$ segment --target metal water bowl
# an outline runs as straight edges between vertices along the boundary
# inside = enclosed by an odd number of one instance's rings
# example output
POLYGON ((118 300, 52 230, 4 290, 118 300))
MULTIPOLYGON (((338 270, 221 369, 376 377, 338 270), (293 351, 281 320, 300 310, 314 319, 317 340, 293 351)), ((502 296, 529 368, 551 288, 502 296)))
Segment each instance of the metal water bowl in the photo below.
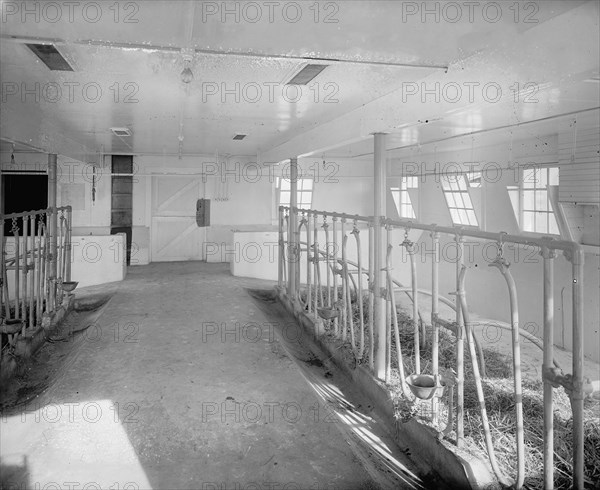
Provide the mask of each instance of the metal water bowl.
POLYGON ((428 400, 435 396, 440 397, 444 394, 445 385, 442 381, 436 387, 434 375, 414 374, 406 377, 406 382, 413 394, 419 399, 428 400))
POLYGON ((66 282, 62 282, 61 285, 62 290, 66 292, 71 292, 77 287, 78 283, 77 281, 68 281, 66 282))
POLYGON ((328 307, 317 308, 318 315, 323 319, 328 320, 336 318, 340 315, 340 310, 336 308, 328 307))

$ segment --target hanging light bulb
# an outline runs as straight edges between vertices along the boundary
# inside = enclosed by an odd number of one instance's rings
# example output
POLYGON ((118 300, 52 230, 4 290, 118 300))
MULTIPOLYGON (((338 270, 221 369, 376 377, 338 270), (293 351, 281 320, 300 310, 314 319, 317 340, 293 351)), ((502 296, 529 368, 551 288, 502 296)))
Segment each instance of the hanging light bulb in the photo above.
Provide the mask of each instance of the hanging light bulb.
POLYGON ((190 66, 192 60, 191 56, 184 56, 184 68, 180 75, 181 77, 182 82, 187 84, 191 83, 194 77, 191 69, 190 66))

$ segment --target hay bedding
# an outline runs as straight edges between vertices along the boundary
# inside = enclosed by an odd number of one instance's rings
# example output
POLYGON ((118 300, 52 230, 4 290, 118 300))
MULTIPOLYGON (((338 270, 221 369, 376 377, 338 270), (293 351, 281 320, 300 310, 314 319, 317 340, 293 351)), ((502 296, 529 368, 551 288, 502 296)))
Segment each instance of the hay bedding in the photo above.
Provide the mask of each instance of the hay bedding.
MULTIPOLYGON (((511 356, 489 349, 483 348, 488 377, 482 380, 493 443, 499 465, 503 473, 512 481, 516 475, 516 417, 514 406, 511 356)), ((523 378, 523 403, 526 475, 524 484, 526 488, 543 489, 543 384, 541 380, 523 378)), ((554 431, 555 489, 572 488, 572 414, 569 400, 563 389, 554 389, 554 431)), ((596 400, 585 400, 584 417, 585 488, 600 489, 600 403, 596 400)), ((468 348, 465 343, 465 445, 467 450, 480 457, 487 457, 484 439, 484 434, 468 348)), ((390 380, 388 386, 396 403, 397 418, 404 421, 416 416, 421 422, 430 424, 431 403, 427 401, 410 402, 401 395, 400 379, 398 372, 396 345, 392 334, 390 380)), ((400 310, 398 317, 401 343, 406 375, 414 373, 414 342, 411 316, 400 310)), ((450 332, 440 328, 439 369, 454 369, 456 364, 454 338, 450 332)), ((431 374, 431 346, 427 345, 426 349, 421 348, 421 372, 431 374)), ((445 427, 447 420, 447 398, 445 394, 440 403, 440 426, 445 427)), ((369 359, 368 335, 365 335, 365 355, 358 363, 368 365, 369 359)), ((353 301, 354 328, 358 330, 358 307, 354 296, 353 301)), ((368 300, 364 297, 363 312, 366 326, 368 317, 368 300)), ((451 440, 455 440, 456 435, 453 430, 447 437, 451 440)), ((428 340, 432 330, 428 327, 428 340)))

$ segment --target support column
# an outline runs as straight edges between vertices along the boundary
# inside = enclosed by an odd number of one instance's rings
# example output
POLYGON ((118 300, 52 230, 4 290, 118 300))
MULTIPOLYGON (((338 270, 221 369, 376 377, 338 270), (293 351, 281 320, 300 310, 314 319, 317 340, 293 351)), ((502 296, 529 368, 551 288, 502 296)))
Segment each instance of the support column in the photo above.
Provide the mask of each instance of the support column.
POLYGON ((57 224, 58 220, 57 211, 57 154, 48 154, 48 207, 50 210, 49 219, 50 249, 49 266, 50 264, 49 291, 50 291, 49 298, 50 305, 48 311, 52 312, 56 306, 56 291, 57 269, 57 224))
POLYGON ((385 380, 386 360, 386 303, 383 299, 381 292, 386 286, 386 275, 383 270, 386 256, 386 242, 384 238, 384 230, 381 224, 381 218, 386 216, 386 168, 385 147, 386 135, 382 133, 374 133, 374 207, 373 214, 375 219, 374 226, 374 276, 372 280, 374 299, 373 305, 374 319, 375 355, 374 373, 377 378, 385 380))
POLYGON ((288 245, 288 291, 290 299, 294 302, 297 298, 296 281, 297 261, 299 260, 298 233, 297 199, 298 177, 297 156, 290 159, 290 213, 289 217, 290 237, 290 241, 288 245))

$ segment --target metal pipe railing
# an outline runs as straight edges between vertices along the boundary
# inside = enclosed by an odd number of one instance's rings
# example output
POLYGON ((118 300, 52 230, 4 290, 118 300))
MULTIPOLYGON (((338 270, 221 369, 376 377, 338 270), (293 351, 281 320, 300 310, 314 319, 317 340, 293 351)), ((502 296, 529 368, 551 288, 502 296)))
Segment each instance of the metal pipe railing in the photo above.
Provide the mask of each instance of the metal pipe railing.
POLYGON ((457 246, 456 277, 456 301, 457 305, 456 312, 456 323, 457 327, 456 350, 457 392, 457 415, 456 419, 457 427, 457 447, 462 448, 464 445, 464 353, 465 331, 465 326, 462 313, 462 298, 464 294, 460 279, 463 265, 463 237, 456 234, 455 238, 457 246))
POLYGON ((368 225, 369 239, 368 268, 368 296, 369 306, 368 317, 369 339, 369 367, 372 373, 374 370, 374 347, 375 343, 374 334, 374 292, 375 288, 374 281, 374 229, 373 222, 369 220, 368 225))
POLYGON ((27 331, 41 325, 43 314, 51 314, 61 304, 63 296, 62 286, 58 291, 55 302, 51 300, 51 289, 70 280, 72 255, 71 239, 72 235, 71 226, 72 211, 70 206, 0 215, 0 226, 2 230, 0 237, 0 315, 3 327, 2 332, 9 336, 5 348, 11 349, 19 335, 26 335, 27 331), (56 249, 53 257, 51 249, 48 224, 52 215, 61 216, 56 238, 56 249), (7 320, 20 320, 19 331, 15 333, 13 328, 5 328, 7 320), (56 260, 56 275, 53 279, 50 273, 50 261, 56 260), (4 231, 5 222, 11 224, 11 235, 5 236, 4 231))
MULTIPOLYGON (((339 297, 337 273, 337 255, 338 249, 337 226, 338 217, 332 217, 333 250, 330 250, 326 244, 326 259, 327 261, 332 254, 333 262, 333 297, 332 301, 335 306, 338 303, 339 297)), ((343 327, 340 323, 340 319, 337 317, 333 319, 333 329, 335 334, 338 335, 340 331, 343 327)), ((345 301, 344 276, 341 276, 342 280, 342 301, 345 306, 345 301)), ((328 243, 328 228, 324 228, 325 230, 326 243, 328 243)), ((342 322, 345 321, 345 310, 342 310, 342 322)), ((327 262, 327 271, 329 275, 329 262, 327 262)), ((342 237, 343 235, 343 223, 342 225, 342 237)), ((329 283, 328 281, 327 286, 329 291, 329 283)))
POLYGON ((499 468, 495 455, 485 401, 481 377, 479 369, 475 347, 473 340, 473 334, 470 322, 469 315, 464 288, 465 277, 467 268, 463 265, 458 279, 460 291, 460 304, 464 321, 467 339, 472 366, 473 375, 475 380, 476 391, 479 405, 486 447, 491 466, 498 480, 505 485, 509 485, 499 468))
MULTIPOLYGON (((439 282, 439 232, 431 232, 433 254, 432 263, 432 273, 431 316, 431 323, 433 332, 432 347, 432 374, 434 378, 434 384, 437 386, 439 382, 439 325, 438 321, 439 307, 439 294, 438 290, 439 282)), ((437 397, 432 398, 432 422, 437 425, 438 419, 438 408, 437 397)))
MULTIPOLYGON (((517 366, 519 358, 519 337, 527 338, 544 351, 544 480, 546 488, 551 488, 554 470, 553 453, 552 389, 562 385, 570 396, 573 415, 573 488, 582 489, 584 484, 583 469, 584 454, 583 437, 583 398, 589 388, 583 381, 583 275, 584 253, 580 244, 568 241, 478 230, 425 224, 411 220, 379 218, 327 211, 306 210, 313 220, 313 237, 306 239, 310 250, 312 238, 312 274, 307 274, 308 287, 314 294, 315 319, 320 296, 322 306, 339 307, 330 300, 332 295, 330 274, 337 275, 339 258, 331 256, 327 217, 353 221, 355 226, 351 233, 355 234, 357 221, 368 225, 368 266, 366 271, 362 271, 360 244, 356 233, 358 265, 351 261, 346 249, 348 237, 342 230, 342 250, 341 271, 344 300, 340 303, 342 315, 352 315, 350 279, 354 282, 349 266, 357 267, 358 281, 354 287, 360 308, 362 300, 362 273, 368 277, 368 311, 366 324, 361 311, 358 342, 362 344, 360 334, 368 338, 369 369, 379 377, 386 374, 392 333, 400 351, 399 339, 396 335, 398 324, 394 293, 396 285, 412 299, 416 372, 420 371, 420 348, 427 339, 424 329, 425 325, 418 310, 418 294, 431 295, 432 355, 432 370, 434 378, 440 376, 439 358, 439 330, 441 326, 450 328, 456 334, 456 446, 464 446, 464 344, 466 339, 479 386, 485 369, 481 346, 475 337, 467 308, 464 281, 466 268, 463 260, 465 239, 479 239, 492 242, 539 247, 544 258, 544 343, 531 334, 518 328, 516 293, 510 293, 514 284, 510 272, 497 263, 507 282, 512 303, 510 325, 494 321, 498 327, 512 330, 514 350, 513 359, 515 373, 514 390, 518 400, 520 380, 517 366), (387 256, 380 251, 382 227, 388 227, 388 237, 393 228, 429 231, 433 245, 433 260, 431 272, 432 292, 418 288, 415 255, 407 236, 402 244, 409 253, 412 280, 409 287, 402 287, 392 276, 390 262, 384 266, 382 259, 389 260, 395 247, 388 248, 387 256), (572 265, 572 277, 573 375, 563 375, 553 356, 553 260, 559 250, 572 265), (441 235, 453 237, 457 247, 455 304, 439 294, 440 239, 441 235), (439 302, 454 308, 456 321, 452 324, 439 317, 439 302), (320 274, 319 255, 324 255, 327 277, 326 298, 324 302, 320 274), (326 245, 324 253, 320 251, 317 235, 319 217, 322 217, 326 245), (388 324, 382 335, 381 326, 382 316, 388 324), (383 285, 377 279, 385 270, 383 285), (380 302, 384 297, 389 308, 380 302), (417 328, 420 317, 422 329, 417 328)), ((524 451, 521 443, 522 417, 517 415, 517 451, 518 465, 516 487, 521 486, 524 475, 524 451)), ((357 348, 354 326, 347 317, 337 335, 345 335, 350 327, 350 338, 353 348, 357 348)), ((486 443, 494 471, 504 480, 497 467, 489 436, 486 443)), ((478 397, 484 411, 483 391, 478 387, 478 397)), ((432 418, 438 418, 435 398, 432 407, 432 418)), ((489 423, 485 414, 483 420, 489 431, 489 423)), ((337 245, 337 227, 333 236, 337 245)), ((405 368, 399 358, 399 370, 405 368)), ((448 434, 449 426, 443 432, 448 434)))
MULTIPOLYGON (((544 373, 553 367, 554 360, 553 356, 554 334, 554 259, 557 254, 546 247, 543 247, 541 252, 543 259, 543 291, 544 305, 543 320, 544 324, 543 347, 543 371, 544 373)), ((553 399, 553 387, 549 379, 544 376, 543 388, 544 410, 544 446, 543 450, 544 460, 544 489, 551 490, 554 488, 554 422, 553 399)))
POLYGON ((358 359, 362 359, 364 354, 364 347, 365 342, 364 327, 363 297, 362 280, 361 250, 360 231, 357 226, 357 221, 354 219, 353 228, 351 232, 355 237, 357 253, 357 268, 359 272, 357 292, 357 298, 359 314, 359 342, 358 359))
POLYGON ((507 283, 509 294, 512 334, 513 365, 514 388, 516 417, 517 461, 517 476, 514 486, 518 489, 522 488, 525 475, 524 431, 523 420, 522 385, 521 376, 521 361, 519 331, 518 303, 516 286, 509 268, 510 264, 502 257, 502 245, 500 244, 497 258, 489 265, 498 268, 505 279, 507 283))

